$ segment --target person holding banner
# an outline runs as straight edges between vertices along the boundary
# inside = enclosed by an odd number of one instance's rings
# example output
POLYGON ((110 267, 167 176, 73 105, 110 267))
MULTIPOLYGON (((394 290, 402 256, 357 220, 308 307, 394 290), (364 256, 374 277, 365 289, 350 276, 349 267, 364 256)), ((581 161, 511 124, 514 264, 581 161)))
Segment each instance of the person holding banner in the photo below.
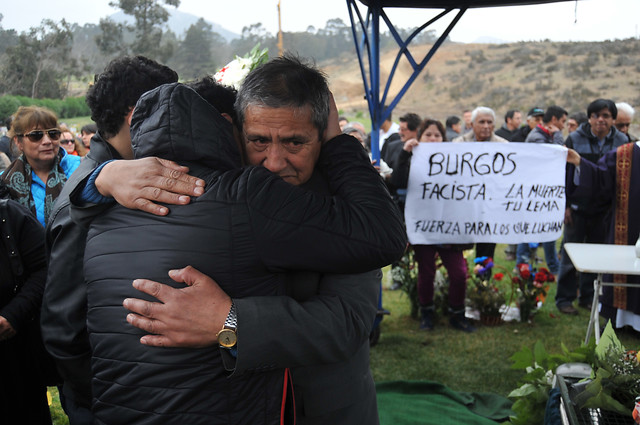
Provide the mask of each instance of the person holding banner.
MULTIPOLYGON (((639 206, 640 192, 640 142, 624 144, 605 154, 596 164, 582 157, 574 149, 569 149, 567 161, 580 171, 576 179, 571 165, 567 173, 567 193, 573 196, 594 196, 612 206, 606 243, 621 245, 635 245, 640 233, 640 220, 637 213, 639 206)), ((600 300, 601 306, 600 315, 611 320, 614 327, 632 326, 636 331, 640 331, 640 287, 605 286, 600 300)), ((613 282, 640 284, 640 276, 613 275, 613 282)), ((604 280, 611 282, 611 277, 604 280)))
MULTIPOLYGON (((612 99, 596 99, 588 105, 587 110, 588 121, 580 125, 578 129, 570 134, 565 141, 565 146, 570 149, 574 149, 582 158, 595 163, 609 151, 614 150, 628 142, 627 137, 615 128, 614 123, 617 118, 617 108, 612 99)), ((593 243, 602 243, 606 238, 606 218, 610 208, 608 198, 593 194, 576 192, 567 196, 567 202, 564 231, 564 242, 593 243)), ((572 304, 578 297, 578 305, 590 309, 593 297, 593 281, 596 275, 588 273, 580 273, 579 278, 571 260, 563 249, 561 256, 561 262, 556 299, 556 305, 560 313, 574 315, 579 313, 572 304)), ((571 170, 567 170, 567 175, 572 176, 571 170)))
MULTIPOLYGON (((434 281, 436 270, 436 255, 439 255, 449 275, 449 299, 450 325, 456 329, 466 332, 474 332, 475 328, 465 319, 465 305, 467 270, 466 261, 462 253, 462 245, 413 245, 415 257, 418 264, 418 295, 421 315, 420 330, 432 330, 434 326, 434 281)), ((413 148, 420 143, 438 143, 446 140, 444 125, 435 119, 425 119, 418 129, 417 139, 410 139, 406 141, 396 163, 397 170, 392 174, 392 184, 399 188, 406 188, 408 182, 411 156, 413 148)))

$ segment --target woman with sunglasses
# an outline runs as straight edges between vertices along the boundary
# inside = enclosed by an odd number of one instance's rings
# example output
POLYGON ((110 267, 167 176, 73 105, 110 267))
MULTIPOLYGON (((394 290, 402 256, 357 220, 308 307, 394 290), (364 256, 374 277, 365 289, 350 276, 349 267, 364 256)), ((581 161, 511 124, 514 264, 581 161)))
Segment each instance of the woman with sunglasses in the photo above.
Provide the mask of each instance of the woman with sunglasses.
POLYGON ((73 155, 82 157, 86 155, 86 151, 82 143, 69 128, 66 124, 60 124, 59 128, 61 132, 60 145, 69 155, 73 155))
POLYGON ((8 134, 15 142, 21 154, 4 172, 1 177, 0 182, 7 186, 11 198, 17 201, 29 209, 43 226, 45 226, 54 203, 71 173, 79 166, 80 160, 79 156, 69 155, 64 149, 60 149, 60 141, 62 133, 59 129, 55 113, 44 107, 26 107, 20 106, 14 117, 11 129, 8 134))

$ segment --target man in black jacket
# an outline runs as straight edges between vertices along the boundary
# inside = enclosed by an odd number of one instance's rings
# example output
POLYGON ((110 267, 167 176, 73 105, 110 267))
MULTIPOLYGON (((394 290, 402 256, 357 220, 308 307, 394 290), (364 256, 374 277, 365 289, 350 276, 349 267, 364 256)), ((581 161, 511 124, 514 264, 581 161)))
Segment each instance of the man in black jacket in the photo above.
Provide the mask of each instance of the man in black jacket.
POLYGON ((87 101, 92 112, 92 119, 97 123, 99 130, 93 139, 90 152, 68 181, 54 206, 46 231, 46 245, 49 252, 49 269, 43 298, 41 322, 43 338, 47 350, 54 356, 59 370, 65 382, 61 396, 61 402, 71 424, 92 424, 90 377, 90 347, 83 312, 86 312, 86 288, 84 283, 83 264, 84 250, 87 234, 86 229, 75 224, 70 218, 69 196, 100 164, 113 159, 132 158, 131 141, 128 119, 138 99, 144 92, 163 84, 177 81, 177 74, 167 67, 141 56, 118 58, 111 62, 98 77, 87 93, 87 101))
MULTIPOLYGON (((576 150, 583 158, 595 163, 606 153, 628 142, 626 135, 617 130, 614 125, 617 115, 617 109, 615 104, 612 100, 604 99, 598 99, 589 104, 587 111, 589 121, 583 124, 575 131, 569 134, 565 142, 565 147, 576 150)), ((604 243, 606 236, 606 222, 605 217, 610 208, 609 203, 591 196, 585 197, 568 196, 565 217, 564 242, 595 243, 604 243)), ((561 262, 556 299, 556 305, 560 312, 573 315, 577 314, 577 310, 572 304, 576 299, 579 290, 579 306, 589 309, 592 303, 594 274, 582 273, 578 282, 576 270, 563 248, 561 256, 561 262)), ((567 178, 573 178, 573 174, 568 174, 567 178)))

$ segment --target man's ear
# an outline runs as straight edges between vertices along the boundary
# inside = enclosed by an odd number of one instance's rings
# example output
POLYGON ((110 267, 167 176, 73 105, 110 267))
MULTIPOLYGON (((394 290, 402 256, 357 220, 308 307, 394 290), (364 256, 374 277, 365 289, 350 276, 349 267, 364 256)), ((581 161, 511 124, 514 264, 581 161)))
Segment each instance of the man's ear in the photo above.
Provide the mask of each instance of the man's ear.
POLYGON ((129 126, 131 126, 132 116, 135 110, 135 107, 132 107, 127 115, 125 119, 129 126))
POLYGON ((229 122, 233 125, 234 124, 233 119, 228 113, 221 113, 222 116, 229 122))

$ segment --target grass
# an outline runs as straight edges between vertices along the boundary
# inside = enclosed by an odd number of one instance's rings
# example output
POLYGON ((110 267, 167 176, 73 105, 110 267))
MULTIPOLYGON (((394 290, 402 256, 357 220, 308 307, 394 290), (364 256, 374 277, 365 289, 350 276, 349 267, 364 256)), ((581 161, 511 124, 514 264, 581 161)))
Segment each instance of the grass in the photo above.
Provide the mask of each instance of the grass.
MULTIPOLYGON (((376 382, 395 380, 429 380, 441 383, 457 391, 489 392, 506 396, 519 385, 523 372, 511 369, 510 356, 525 346, 532 347, 537 340, 543 341, 548 353, 561 353, 561 342, 571 350, 577 348, 584 340, 589 317, 588 310, 579 309, 579 316, 569 316, 558 313, 554 303, 556 288, 555 282, 551 287, 548 298, 531 323, 507 323, 493 327, 484 327, 478 324, 476 333, 468 334, 452 329, 449 325, 446 317, 439 317, 435 329, 430 332, 418 331, 418 322, 410 317, 410 302, 404 293, 385 289, 383 293, 383 306, 392 312, 381 323, 381 334, 379 342, 371 351, 371 368, 376 382)), ((55 425, 67 425, 68 421, 59 405, 56 388, 49 388, 55 397, 52 406, 55 425)), ((515 263, 504 259, 504 245, 497 245, 495 262, 511 271, 515 263)), ((640 342, 637 336, 623 333, 618 337, 629 350, 637 348, 640 342)), ((388 271, 386 269, 384 287, 390 286, 388 271)))
MULTIPOLYGON (((570 316, 559 313, 555 306, 556 283, 552 283, 546 302, 530 323, 511 322, 492 327, 483 326, 478 323, 476 333, 468 334, 451 328, 446 317, 439 318, 434 331, 428 332, 418 330, 418 321, 410 318, 410 303, 405 294, 400 291, 383 290, 383 306, 391 311, 391 315, 385 317, 381 324, 381 334, 379 342, 371 351, 371 368, 376 382, 392 380, 430 380, 439 382, 457 391, 491 392, 505 396, 519 386, 518 381, 523 375, 522 371, 512 370, 509 357, 525 346, 532 347, 537 340, 542 341, 549 353, 561 353, 561 343, 565 344, 570 350, 577 348, 584 340, 590 312, 580 308, 578 316, 570 316)), ((495 262, 511 271, 515 263, 504 259, 504 245, 497 245, 495 262)), ((619 336, 623 344, 630 349, 638 347, 640 341, 637 336, 624 333, 619 336)))

